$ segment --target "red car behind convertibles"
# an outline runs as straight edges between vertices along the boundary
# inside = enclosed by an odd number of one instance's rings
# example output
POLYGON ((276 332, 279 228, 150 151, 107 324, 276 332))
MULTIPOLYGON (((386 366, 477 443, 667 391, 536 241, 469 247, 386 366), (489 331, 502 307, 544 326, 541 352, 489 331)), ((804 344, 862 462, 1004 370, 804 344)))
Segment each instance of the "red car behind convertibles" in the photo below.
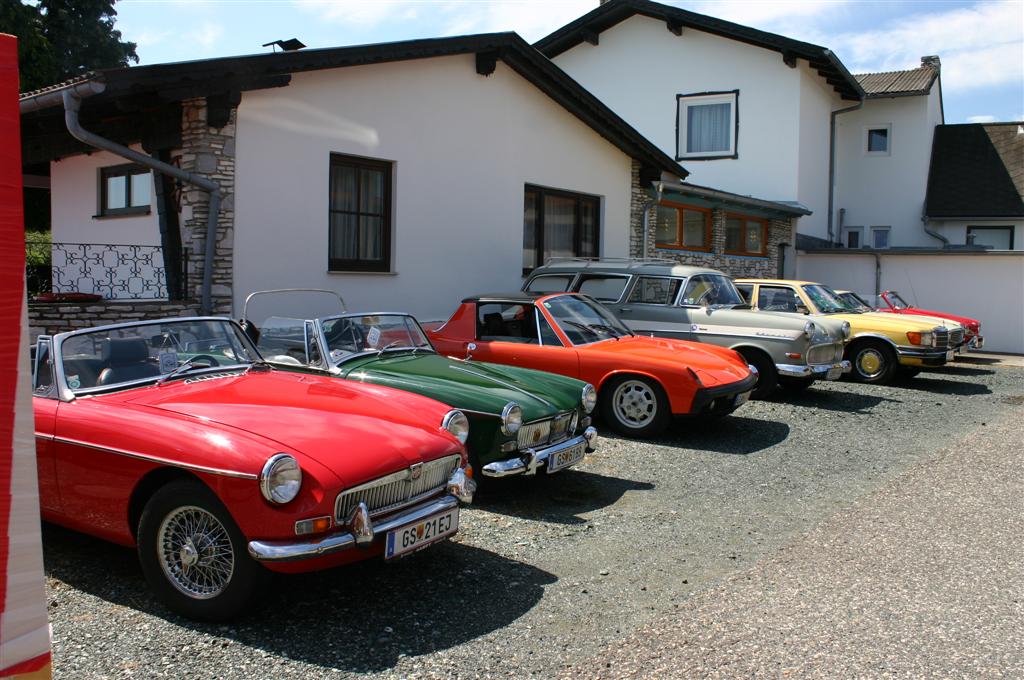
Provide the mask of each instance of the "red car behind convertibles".
POLYGON ((897 291, 886 291, 878 296, 876 310, 880 312, 937 317, 954 321, 962 325, 965 329, 964 341, 962 347, 966 349, 979 350, 983 348, 984 340, 980 333, 980 321, 978 320, 949 313, 923 309, 910 305, 897 291))

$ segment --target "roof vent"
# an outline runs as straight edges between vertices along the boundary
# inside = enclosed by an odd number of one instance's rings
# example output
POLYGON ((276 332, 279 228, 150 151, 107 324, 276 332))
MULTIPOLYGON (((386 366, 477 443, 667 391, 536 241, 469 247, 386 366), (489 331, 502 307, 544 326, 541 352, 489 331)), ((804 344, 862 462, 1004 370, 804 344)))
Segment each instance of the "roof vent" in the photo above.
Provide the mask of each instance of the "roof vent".
POLYGON ((273 46, 275 53, 278 47, 283 51, 287 52, 299 50, 307 46, 296 38, 291 39, 283 40, 278 40, 266 43, 262 45, 264 47, 269 46, 273 46))

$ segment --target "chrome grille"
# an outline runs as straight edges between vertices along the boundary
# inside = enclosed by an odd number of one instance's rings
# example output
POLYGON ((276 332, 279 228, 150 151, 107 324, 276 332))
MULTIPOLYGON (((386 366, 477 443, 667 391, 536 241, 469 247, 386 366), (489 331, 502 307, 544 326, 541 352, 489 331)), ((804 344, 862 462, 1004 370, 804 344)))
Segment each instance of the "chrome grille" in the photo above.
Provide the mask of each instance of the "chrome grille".
POLYGON ((830 364, 842 357, 843 349, 841 344, 833 343, 813 346, 807 352, 807 363, 811 365, 830 364))
POLYGON ((962 344, 964 336, 964 328, 957 328, 950 331, 950 347, 956 347, 962 344))
POLYGON ((345 491, 338 495, 335 506, 335 517, 338 524, 347 522, 351 512, 361 502, 365 502, 372 516, 395 510, 441 491, 460 462, 460 456, 454 455, 423 463, 419 470, 419 476, 413 480, 414 468, 403 470, 380 478, 345 491))
POLYGON ((560 414, 554 418, 536 421, 523 425, 518 432, 518 441, 519 449, 537 448, 563 440, 568 436, 568 428, 572 418, 572 412, 560 414))
POLYGON ((949 331, 945 328, 937 327, 933 330, 935 341, 935 347, 937 348, 944 349, 949 347, 949 331))

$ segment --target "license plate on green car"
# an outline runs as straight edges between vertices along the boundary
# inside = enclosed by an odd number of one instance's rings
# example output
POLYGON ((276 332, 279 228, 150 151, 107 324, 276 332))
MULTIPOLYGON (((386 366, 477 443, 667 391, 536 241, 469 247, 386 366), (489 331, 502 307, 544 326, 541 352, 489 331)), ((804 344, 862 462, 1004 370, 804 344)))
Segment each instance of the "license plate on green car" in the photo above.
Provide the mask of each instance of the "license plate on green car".
POLYGON ((586 444, 582 442, 571 447, 550 454, 547 465, 547 472, 552 473, 575 464, 582 461, 585 456, 585 450, 586 444))

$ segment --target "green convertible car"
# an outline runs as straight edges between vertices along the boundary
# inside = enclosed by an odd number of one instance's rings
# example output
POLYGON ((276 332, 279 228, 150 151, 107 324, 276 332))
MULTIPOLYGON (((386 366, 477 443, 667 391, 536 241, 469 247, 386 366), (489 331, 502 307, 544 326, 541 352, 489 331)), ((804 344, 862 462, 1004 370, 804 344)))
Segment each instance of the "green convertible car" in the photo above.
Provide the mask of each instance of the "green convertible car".
POLYGON ((314 372, 410 391, 448 404, 465 414, 463 425, 445 423, 454 431, 461 429, 474 471, 485 478, 536 474, 542 467, 548 474, 577 464, 593 449, 597 435, 590 416, 597 399, 596 390, 588 383, 540 371, 447 357, 438 354, 413 316, 402 313, 342 313, 312 318, 268 316, 257 329, 248 316, 253 296, 275 293, 325 293, 334 297, 344 311, 344 301, 333 292, 308 288, 253 292, 246 300, 241 324, 267 362, 281 369, 314 372))

